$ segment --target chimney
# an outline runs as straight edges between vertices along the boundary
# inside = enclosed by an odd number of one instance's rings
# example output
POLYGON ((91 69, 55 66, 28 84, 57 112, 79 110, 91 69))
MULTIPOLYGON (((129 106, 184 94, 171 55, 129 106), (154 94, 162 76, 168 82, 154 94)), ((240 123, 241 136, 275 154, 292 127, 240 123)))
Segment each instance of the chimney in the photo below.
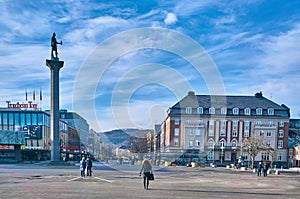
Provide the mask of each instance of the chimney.
POLYGON ((263 96, 262 92, 260 90, 260 92, 255 94, 255 97, 258 98, 262 98, 263 96))
POLYGON ((189 91, 188 94, 188 96, 194 96, 195 94, 195 92, 193 91, 189 91))

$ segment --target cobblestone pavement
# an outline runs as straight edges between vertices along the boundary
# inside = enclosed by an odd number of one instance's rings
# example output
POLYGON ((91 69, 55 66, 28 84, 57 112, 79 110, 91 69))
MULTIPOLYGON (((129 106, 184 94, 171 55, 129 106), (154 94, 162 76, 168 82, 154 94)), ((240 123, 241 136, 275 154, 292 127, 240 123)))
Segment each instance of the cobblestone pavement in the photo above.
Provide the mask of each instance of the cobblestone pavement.
POLYGON ((255 174, 249 171, 241 171, 223 168, 207 168, 167 167, 155 169, 155 181, 150 182, 149 190, 143 190, 142 178, 138 176, 139 170, 139 166, 125 165, 112 168, 98 165, 94 167, 93 176, 83 178, 79 176, 79 171, 77 166, 50 166, 44 165, 19 164, 15 165, 0 165, 0 188, 1 194, 0 198, 20 198, 25 199, 29 198, 54 199, 99 198, 168 198, 176 199, 181 198, 258 198, 299 198, 300 194, 300 172, 283 172, 279 175, 271 174, 266 177, 259 177, 255 174))

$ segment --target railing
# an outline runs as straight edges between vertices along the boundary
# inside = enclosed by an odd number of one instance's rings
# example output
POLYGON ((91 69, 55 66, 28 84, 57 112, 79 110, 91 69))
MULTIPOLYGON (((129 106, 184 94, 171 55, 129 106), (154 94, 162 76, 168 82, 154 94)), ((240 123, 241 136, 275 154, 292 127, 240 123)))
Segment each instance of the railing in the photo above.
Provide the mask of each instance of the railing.
POLYGON ((206 145, 205 147, 204 145, 205 150, 239 150, 240 148, 240 146, 224 146, 218 145, 210 146, 206 145))

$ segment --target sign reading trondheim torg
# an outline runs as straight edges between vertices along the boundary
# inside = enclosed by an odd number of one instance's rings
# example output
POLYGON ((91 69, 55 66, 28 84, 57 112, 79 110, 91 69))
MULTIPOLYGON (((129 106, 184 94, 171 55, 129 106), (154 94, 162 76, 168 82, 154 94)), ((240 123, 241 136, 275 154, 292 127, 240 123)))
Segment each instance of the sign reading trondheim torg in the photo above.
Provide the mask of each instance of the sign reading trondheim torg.
POLYGON ((14 104, 12 103, 9 102, 11 101, 7 101, 7 108, 27 108, 36 109, 38 108, 38 104, 35 104, 30 101, 27 102, 29 103, 23 103, 21 104, 18 102, 14 104))

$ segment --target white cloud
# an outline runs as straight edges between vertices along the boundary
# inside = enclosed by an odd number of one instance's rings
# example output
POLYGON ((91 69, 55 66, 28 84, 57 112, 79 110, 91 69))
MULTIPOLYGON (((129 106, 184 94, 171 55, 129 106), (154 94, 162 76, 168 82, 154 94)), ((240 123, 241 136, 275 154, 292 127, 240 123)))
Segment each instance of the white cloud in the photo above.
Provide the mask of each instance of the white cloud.
POLYGON ((176 23, 177 22, 177 18, 175 14, 173 13, 167 13, 167 15, 165 19, 164 18, 164 23, 167 25, 172 25, 176 23))

